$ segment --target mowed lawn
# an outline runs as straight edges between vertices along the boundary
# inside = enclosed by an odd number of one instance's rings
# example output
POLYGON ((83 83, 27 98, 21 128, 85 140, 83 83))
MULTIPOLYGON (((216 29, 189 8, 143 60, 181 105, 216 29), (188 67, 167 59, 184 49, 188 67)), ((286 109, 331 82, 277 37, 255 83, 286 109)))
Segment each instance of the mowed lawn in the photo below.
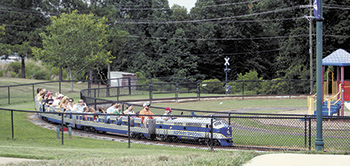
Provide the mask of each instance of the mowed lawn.
MULTIPOLYGON (((27 163, 23 165, 122 165, 218 165, 242 165, 254 157, 264 152, 246 151, 216 151, 212 152, 207 149, 195 149, 183 147, 177 147, 153 145, 148 145, 132 143, 130 149, 127 144, 129 143, 73 136, 71 140, 66 133, 63 146, 61 140, 56 138, 56 131, 43 128, 35 125, 28 120, 29 113, 14 113, 15 140, 12 140, 11 129, 11 115, 9 111, 0 110, 0 116, 2 120, 0 122, 0 156, 39 159, 43 161, 32 163, 27 163)), ((279 99, 273 100, 219 100, 194 102, 176 103, 152 103, 151 110, 152 106, 167 107, 196 110, 215 111, 225 111, 237 109, 256 108, 271 108, 271 110, 264 112, 277 112, 272 108, 306 108, 306 99, 279 99)), ((0 106, 2 108, 8 108, 22 110, 34 110, 34 102, 26 102, 18 104, 0 106)), ((153 109, 157 115, 165 112, 161 109, 153 109)), ((135 107, 136 111, 141 108, 135 107)))
MULTIPOLYGON (((218 151, 212 152, 207 149, 194 149, 183 147, 176 147, 138 144, 134 143, 128 148, 129 143, 73 136, 71 140, 66 133, 63 146, 61 140, 56 138, 56 131, 43 128, 43 127, 34 125, 27 117, 32 113, 18 112, 14 112, 14 140, 12 140, 11 123, 11 111, 0 110, 0 157, 9 157, 39 159, 39 162, 19 164, 11 164, 14 165, 241 165, 260 153, 249 151, 218 151)), ((24 102, 18 104, 4 105, 0 106, 2 108, 22 110, 34 110, 34 102, 24 102)), ((32 80, 14 79, 9 79, 9 85, 24 82, 28 83, 32 80)), ((1 85, 6 85, 3 80, 1 85)))

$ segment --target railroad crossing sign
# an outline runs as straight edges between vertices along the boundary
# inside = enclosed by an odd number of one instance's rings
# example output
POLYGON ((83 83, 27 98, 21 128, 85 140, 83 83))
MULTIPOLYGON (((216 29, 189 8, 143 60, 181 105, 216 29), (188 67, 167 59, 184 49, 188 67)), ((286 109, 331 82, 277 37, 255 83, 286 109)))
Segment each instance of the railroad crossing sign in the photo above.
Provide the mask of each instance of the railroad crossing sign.
POLYGON ((225 59, 225 65, 224 63, 225 66, 230 65, 228 61, 229 61, 229 59, 231 58, 227 57, 223 59, 225 59))
POLYGON ((227 74, 231 69, 228 68, 228 66, 229 64, 230 66, 229 61, 230 58, 226 56, 227 57, 223 59, 225 59, 225 64, 224 64, 226 67, 224 70, 226 74, 226 96, 228 92, 231 91, 231 86, 227 85, 227 74))

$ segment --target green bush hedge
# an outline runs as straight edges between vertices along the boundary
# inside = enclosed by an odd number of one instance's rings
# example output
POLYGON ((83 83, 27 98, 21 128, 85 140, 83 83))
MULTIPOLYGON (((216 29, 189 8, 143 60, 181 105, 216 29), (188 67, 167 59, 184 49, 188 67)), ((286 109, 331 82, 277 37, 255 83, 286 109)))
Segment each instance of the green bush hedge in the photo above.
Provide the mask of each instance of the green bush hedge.
POLYGON ((215 79, 210 79, 208 80, 204 80, 200 85, 201 89, 201 93, 216 93, 220 94, 225 93, 225 83, 221 82, 219 81, 221 80, 215 79))

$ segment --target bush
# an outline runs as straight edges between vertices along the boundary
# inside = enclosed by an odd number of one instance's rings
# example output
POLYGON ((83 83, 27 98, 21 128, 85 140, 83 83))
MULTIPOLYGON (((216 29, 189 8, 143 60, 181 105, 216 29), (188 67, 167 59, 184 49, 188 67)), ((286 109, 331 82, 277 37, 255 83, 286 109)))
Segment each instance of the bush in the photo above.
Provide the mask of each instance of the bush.
POLYGON ((12 62, 8 65, 10 66, 9 70, 16 73, 17 74, 19 74, 21 69, 21 62, 12 62))
POLYGON ((248 91, 252 94, 259 94, 260 86, 262 78, 258 78, 258 73, 255 71, 250 71, 244 75, 241 73, 237 74, 237 81, 228 83, 231 87, 231 93, 234 93, 241 92, 244 85, 244 87, 245 95, 248 91), (243 80, 247 80, 245 81, 243 86, 243 80))
POLYGON ((279 79, 275 79, 271 81, 265 81, 261 83, 261 87, 259 91, 260 94, 269 95, 287 94, 288 94, 288 88, 289 90, 288 83, 285 81, 283 81, 279 79))
POLYGON ((18 74, 12 71, 9 71, 8 73, 10 77, 14 78, 18 77, 18 74))
MULTIPOLYGON (((39 61, 35 61, 31 59, 27 59, 25 63, 26 76, 25 77, 29 79, 49 80, 55 80, 57 77, 56 73, 59 73, 59 68, 50 66, 44 64, 39 61)), ((9 77, 19 77, 21 73, 21 62, 13 62, 8 64, 5 64, 4 68, 3 66, 1 71, 0 76, 9 77)), ((68 78, 66 70, 63 70, 63 79, 68 78)))
POLYGON ((210 80, 205 80, 200 84, 201 88, 201 92, 208 93, 225 93, 225 83, 221 82, 219 81, 221 80, 215 79, 208 79, 210 80))

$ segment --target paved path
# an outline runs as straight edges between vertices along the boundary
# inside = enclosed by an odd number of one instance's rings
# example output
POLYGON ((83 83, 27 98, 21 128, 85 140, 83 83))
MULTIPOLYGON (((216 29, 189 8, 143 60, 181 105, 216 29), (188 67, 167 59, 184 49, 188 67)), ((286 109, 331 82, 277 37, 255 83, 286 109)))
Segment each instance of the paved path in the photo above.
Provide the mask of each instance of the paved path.
POLYGON ((290 154, 287 153, 283 154, 271 154, 261 155, 254 158, 244 165, 245 166, 349 166, 350 164, 350 155, 333 155, 311 154, 290 154))
MULTIPOLYGON (((350 164, 350 155, 333 155, 311 154, 292 154, 284 153, 282 154, 271 154, 261 155, 254 158, 247 163, 242 166, 349 166, 350 164)), ((41 160, 14 158, 0 157, 0 165, 5 164, 23 162, 39 161, 41 160)))
POLYGON ((39 161, 41 160, 29 159, 16 158, 0 157, 0 164, 6 164, 13 163, 26 162, 35 161, 39 161))

